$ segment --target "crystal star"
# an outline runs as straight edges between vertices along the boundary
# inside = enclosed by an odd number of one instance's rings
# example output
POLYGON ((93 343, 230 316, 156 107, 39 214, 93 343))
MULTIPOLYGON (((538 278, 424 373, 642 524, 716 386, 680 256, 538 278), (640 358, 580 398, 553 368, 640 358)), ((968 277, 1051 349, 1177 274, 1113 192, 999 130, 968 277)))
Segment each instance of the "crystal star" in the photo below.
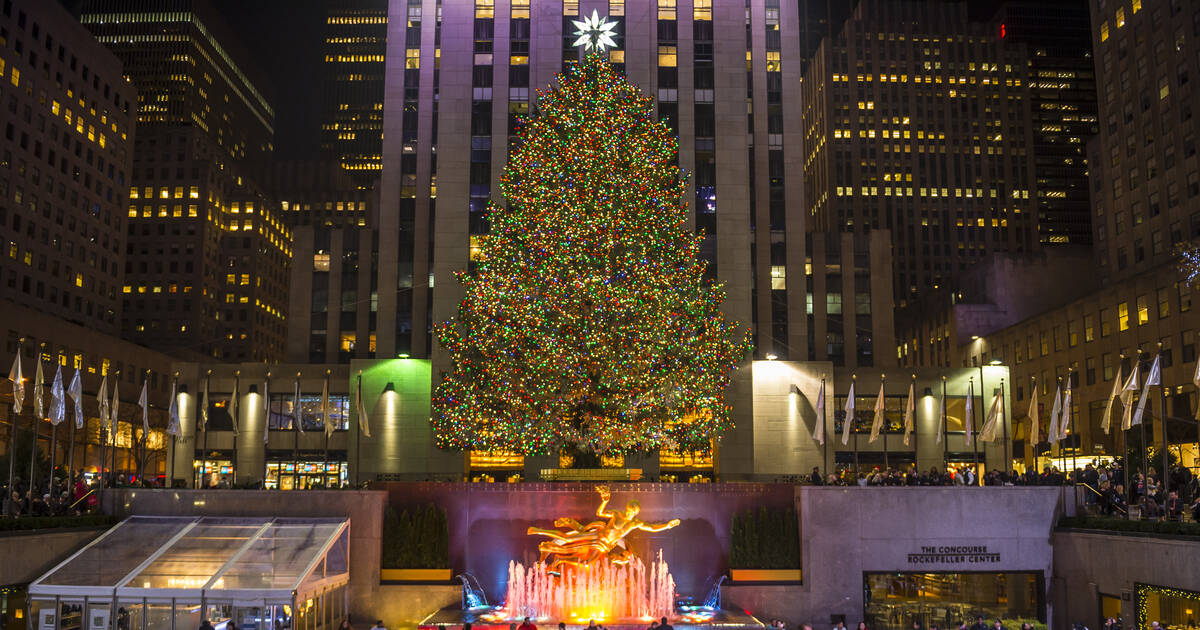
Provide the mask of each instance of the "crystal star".
POLYGON ((580 21, 571 21, 577 30, 573 34, 579 36, 572 46, 583 45, 586 51, 593 48, 602 53, 607 48, 611 47, 615 48, 617 44, 613 38, 613 31, 617 23, 607 21, 607 17, 601 18, 595 9, 590 17, 586 16, 580 21))

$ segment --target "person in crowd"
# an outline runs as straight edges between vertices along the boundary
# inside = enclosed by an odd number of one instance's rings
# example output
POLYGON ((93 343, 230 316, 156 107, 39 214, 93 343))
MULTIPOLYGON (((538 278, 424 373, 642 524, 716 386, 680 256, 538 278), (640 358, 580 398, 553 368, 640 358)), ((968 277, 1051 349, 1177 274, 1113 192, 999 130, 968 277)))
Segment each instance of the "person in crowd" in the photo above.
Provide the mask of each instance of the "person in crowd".
POLYGON ((214 627, 208 619, 204 619, 199 626, 198 630, 214 630, 214 627))
POLYGON ((598 630, 598 627, 593 619, 589 619, 587 630, 598 630))
POLYGON ((387 630, 382 621, 383 620, 376 620, 375 624, 372 626, 371 630, 387 630))
MULTIPOLYGON (((650 625, 647 630, 658 630, 659 626, 659 621, 656 619, 651 621, 650 625)), ((565 630, 565 623, 560 622, 559 626, 560 626, 559 630, 565 630)))
POLYGON ((863 621, 860 621, 856 627, 856 630, 868 630, 867 624, 863 621))
POLYGON ((537 630, 537 626, 531 622, 530 617, 524 617, 522 623, 518 626, 518 630, 537 630))
POLYGON ((846 630, 845 622, 843 621, 838 621, 835 625, 833 629, 834 630, 846 630))
POLYGON ((668 619, 664 615, 660 621, 659 630, 674 630, 673 626, 668 623, 668 619))
POLYGON ((808 480, 810 484, 817 485, 823 485, 823 478, 820 472, 819 467, 814 466, 809 476, 808 480))
POLYGON ((1006 630, 1005 626, 1004 626, 999 618, 996 618, 992 626, 992 630, 1006 630))
POLYGON ((1177 491, 1171 489, 1164 504, 1164 513, 1166 518, 1174 520, 1180 520, 1183 510, 1183 504, 1178 495, 1177 491))
POLYGON ((1116 620, 1115 618, 1110 617, 1105 620, 1103 626, 1103 630, 1121 630, 1121 626, 1116 620))
POLYGON ((976 616, 975 622, 971 627, 970 625, 970 630, 989 630, 989 628, 985 621, 983 615, 976 616))

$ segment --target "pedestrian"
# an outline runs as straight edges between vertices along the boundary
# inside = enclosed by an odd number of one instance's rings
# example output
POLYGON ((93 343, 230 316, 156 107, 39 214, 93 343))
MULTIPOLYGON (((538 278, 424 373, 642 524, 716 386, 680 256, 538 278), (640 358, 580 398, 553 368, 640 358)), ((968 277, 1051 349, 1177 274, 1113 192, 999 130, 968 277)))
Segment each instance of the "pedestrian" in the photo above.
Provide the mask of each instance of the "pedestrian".
POLYGON ((523 622, 518 626, 518 630, 537 630, 537 626, 531 622, 529 617, 524 617, 523 622))
POLYGON ((339 630, 354 630, 352 625, 350 616, 346 616, 343 620, 339 626, 339 630))
MULTIPOLYGON (((373 626, 372 626, 371 630, 387 630, 382 621, 383 620, 377 620, 373 626)), ((463 629, 465 630, 465 625, 463 629)))
POLYGON ((976 616, 976 622, 970 628, 970 630, 989 630, 987 625, 984 620, 983 616, 976 616))
POLYGON ((598 627, 595 622, 594 619, 589 619, 587 630, 598 630, 598 627))
POLYGON ((1006 630, 999 618, 996 618, 993 624, 992 630, 1006 630))
POLYGON ((198 630, 214 630, 214 626, 210 622, 208 619, 204 619, 201 623, 198 630))
POLYGON ((674 630, 674 628, 668 623, 668 619, 664 615, 660 621, 659 630, 674 630))
POLYGON ((864 621, 860 621, 856 627, 856 630, 868 630, 868 628, 864 621))
MULTIPOLYGON (((650 625, 647 630, 658 630, 659 623, 657 619, 651 621, 650 625)), ((560 630, 565 630, 565 625, 560 623, 560 630)))
POLYGON ((833 630, 846 630, 846 627, 844 621, 838 621, 834 627, 833 630))

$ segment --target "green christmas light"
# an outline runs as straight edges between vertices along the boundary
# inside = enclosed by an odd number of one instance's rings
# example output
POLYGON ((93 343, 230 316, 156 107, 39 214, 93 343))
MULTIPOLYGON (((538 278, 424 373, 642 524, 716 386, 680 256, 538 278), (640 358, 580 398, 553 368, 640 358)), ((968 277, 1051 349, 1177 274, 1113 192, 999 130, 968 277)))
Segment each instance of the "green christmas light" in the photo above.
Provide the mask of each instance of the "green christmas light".
POLYGON ((577 69, 559 77, 560 88, 539 95, 539 113, 525 123, 500 185, 508 206, 489 206, 490 234, 481 238, 477 272, 459 275, 465 293, 456 318, 439 326, 436 334, 453 361, 453 369, 436 389, 432 422, 439 447, 546 454, 571 446, 606 454, 669 448, 702 451, 733 424, 723 395, 732 371, 750 349, 747 333, 720 313, 723 289, 703 278, 705 263, 697 257, 702 236, 688 230, 687 181, 676 165, 677 142, 667 127, 654 119, 654 102, 612 69, 599 53, 591 53, 577 69))

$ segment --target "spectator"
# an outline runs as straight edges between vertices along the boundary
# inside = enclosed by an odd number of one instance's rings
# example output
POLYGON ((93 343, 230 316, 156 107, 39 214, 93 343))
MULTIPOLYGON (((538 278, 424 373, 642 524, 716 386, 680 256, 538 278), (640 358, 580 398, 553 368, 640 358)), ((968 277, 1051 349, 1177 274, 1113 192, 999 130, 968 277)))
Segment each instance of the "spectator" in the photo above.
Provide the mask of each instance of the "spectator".
MULTIPOLYGON (((523 622, 518 626, 518 630, 537 630, 537 626, 531 622, 529 617, 524 617, 523 622)), ((589 627, 590 627, 595 624, 590 624, 589 627)))
POLYGON ((387 630, 382 621, 383 620, 377 620, 373 626, 372 626, 371 630, 387 630))
POLYGON ((668 620, 665 616, 660 619, 661 622, 659 626, 659 630, 675 630, 668 622, 668 620))
POLYGON ((1183 504, 1175 490, 1171 490, 1164 504, 1164 510, 1166 518, 1174 520, 1178 520, 1182 517, 1183 504))

